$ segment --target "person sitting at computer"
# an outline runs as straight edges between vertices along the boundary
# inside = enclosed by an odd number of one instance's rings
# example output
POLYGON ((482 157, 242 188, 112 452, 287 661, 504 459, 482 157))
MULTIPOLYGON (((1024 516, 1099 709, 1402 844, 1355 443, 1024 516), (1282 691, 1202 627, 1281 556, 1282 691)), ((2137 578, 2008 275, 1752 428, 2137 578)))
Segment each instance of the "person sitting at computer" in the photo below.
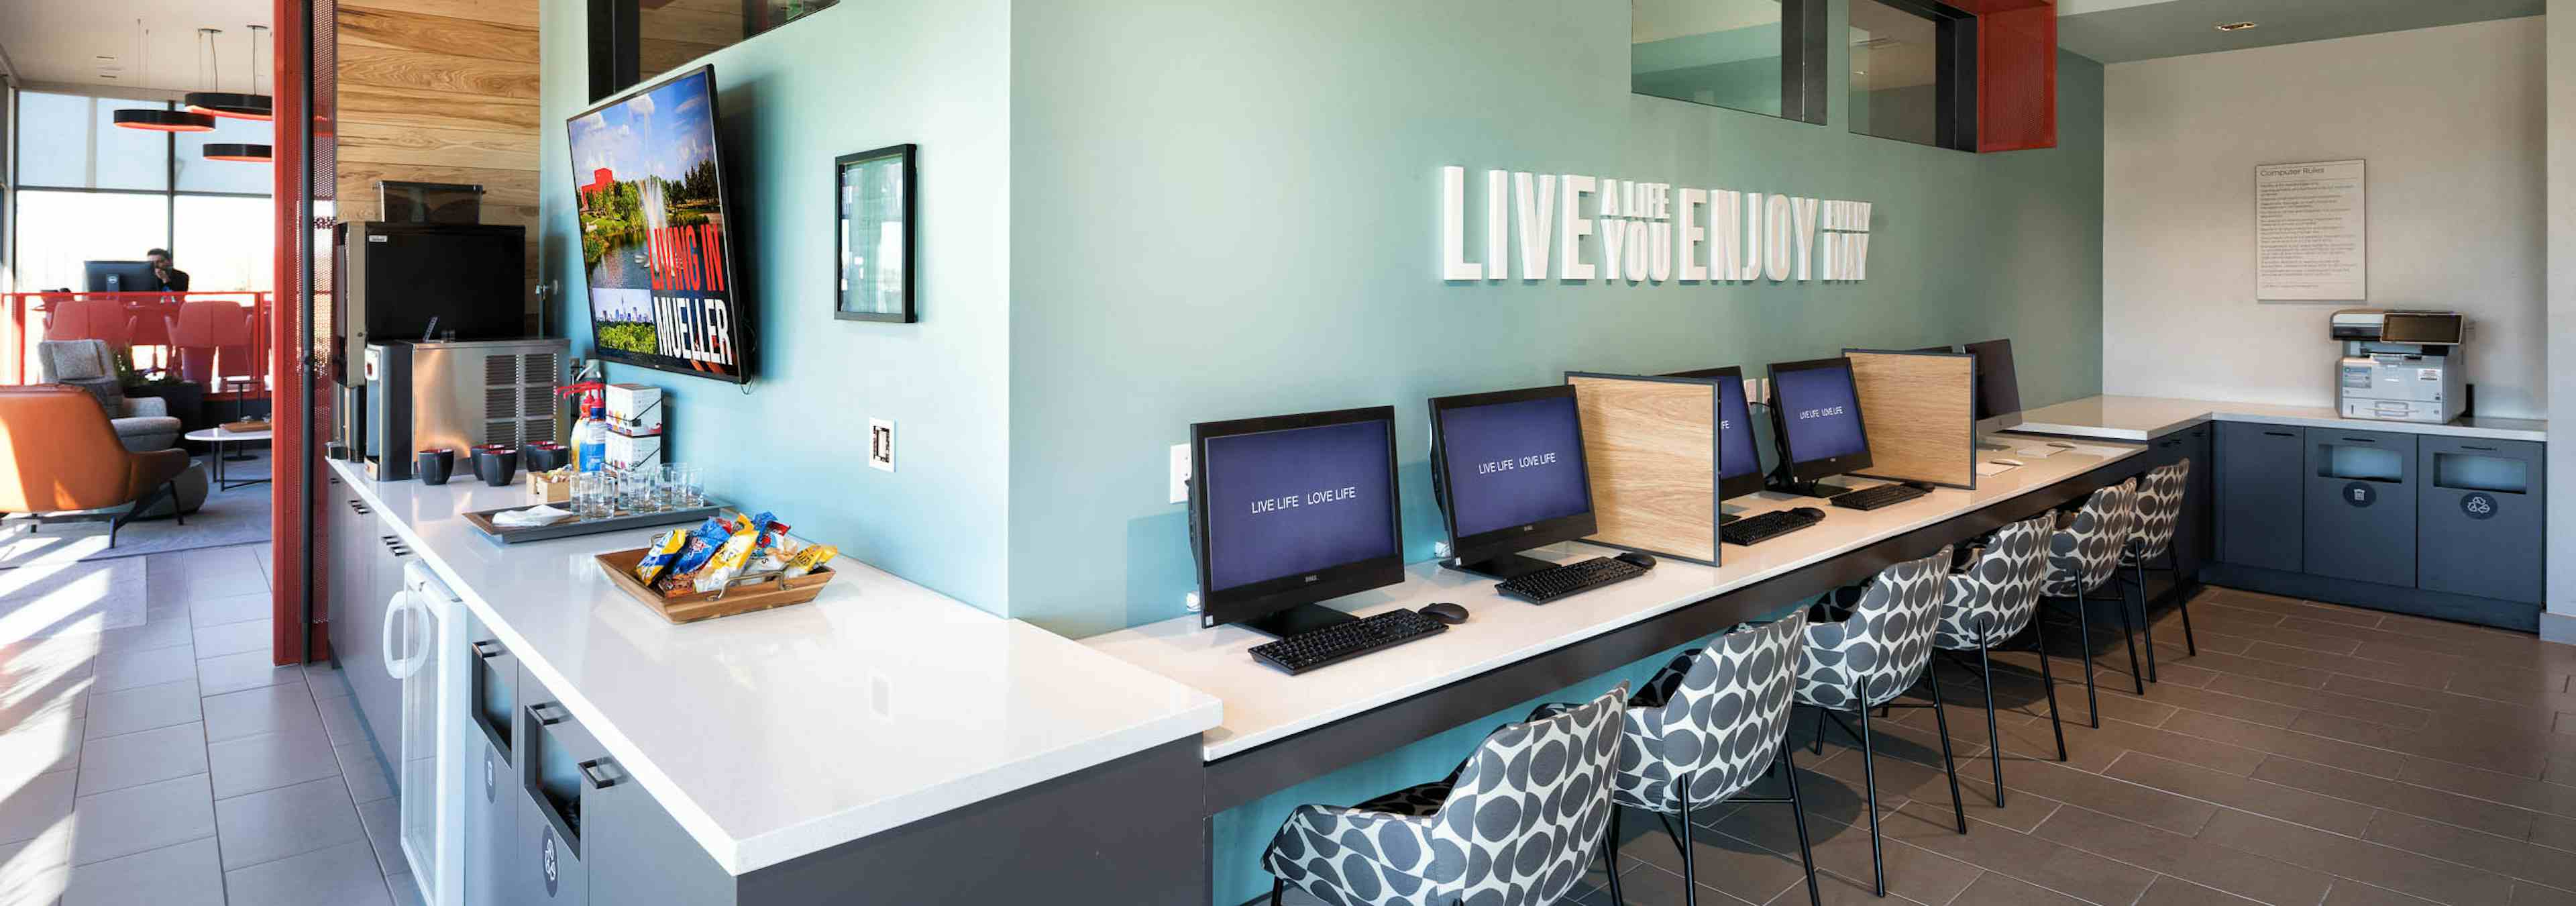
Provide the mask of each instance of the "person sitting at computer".
POLYGON ((147 253, 147 258, 157 285, 146 287, 143 291, 187 292, 190 286, 190 277, 188 273, 173 266, 170 252, 162 248, 152 248, 147 253))

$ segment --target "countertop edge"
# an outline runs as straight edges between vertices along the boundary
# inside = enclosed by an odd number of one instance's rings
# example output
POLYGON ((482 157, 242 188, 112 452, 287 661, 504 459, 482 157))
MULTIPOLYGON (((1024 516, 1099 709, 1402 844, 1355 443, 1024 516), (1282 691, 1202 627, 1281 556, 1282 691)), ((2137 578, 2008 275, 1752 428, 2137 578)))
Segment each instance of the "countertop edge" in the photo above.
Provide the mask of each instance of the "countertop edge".
MULTIPOLYGON (((2547 428, 2522 428, 2452 422, 2436 423, 2348 418, 2338 415, 2307 415, 2260 411, 2254 407, 2269 405, 2147 397, 2119 397, 2126 399, 2151 400, 2187 405, 2178 407, 2195 413, 2151 428, 2115 427, 2096 424, 2026 420, 2005 431, 2016 433, 2144 442, 2194 426, 2211 422, 2259 423, 2354 430, 2547 443, 2547 428)), ((2059 406, 2115 397, 2108 394, 2076 399, 2030 411, 2042 411, 2059 406)), ((2531 419, 2498 419, 2502 421, 2541 423, 2531 419)))

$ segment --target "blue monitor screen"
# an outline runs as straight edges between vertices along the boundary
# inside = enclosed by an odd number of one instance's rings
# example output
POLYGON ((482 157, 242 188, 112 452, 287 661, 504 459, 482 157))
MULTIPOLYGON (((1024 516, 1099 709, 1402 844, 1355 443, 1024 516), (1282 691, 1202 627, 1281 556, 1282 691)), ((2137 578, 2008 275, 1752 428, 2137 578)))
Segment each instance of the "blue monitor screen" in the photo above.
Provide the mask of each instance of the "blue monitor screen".
POLYGON ((1206 537, 1211 590, 1219 590, 1365 560, 1399 556, 1399 541, 1390 500, 1393 490, 1389 421, 1369 421, 1209 438, 1198 475, 1208 497, 1206 537))
POLYGON ((1774 390, 1780 424, 1787 435, 1787 450, 1801 463, 1868 452, 1856 401, 1856 393, 1849 367, 1820 367, 1773 372, 1774 390))
POLYGON ((1718 388, 1720 411, 1720 478, 1733 478, 1757 471, 1759 464, 1754 438, 1754 431, 1749 419, 1749 411, 1741 379, 1720 379, 1718 388))
POLYGON ((1591 507, 1576 401, 1570 395, 1445 410, 1439 424, 1455 538, 1466 538, 1492 531, 1586 513, 1591 507))

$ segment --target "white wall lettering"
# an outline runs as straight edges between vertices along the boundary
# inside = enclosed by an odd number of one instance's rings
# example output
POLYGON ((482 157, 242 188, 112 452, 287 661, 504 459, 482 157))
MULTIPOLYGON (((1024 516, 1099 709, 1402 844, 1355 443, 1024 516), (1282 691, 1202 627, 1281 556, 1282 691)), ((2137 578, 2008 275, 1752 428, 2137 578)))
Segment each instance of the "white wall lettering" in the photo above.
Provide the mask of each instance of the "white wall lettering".
POLYGON ((1441 167, 1441 279, 1452 281, 1507 280, 1515 247, 1522 281, 1554 278, 1568 282, 1684 283, 1801 282, 1856 282, 1866 279, 1872 208, 1868 202, 1739 190, 1681 187, 1676 199, 1673 184, 1585 174, 1552 174, 1486 169, 1481 261, 1468 260, 1465 166, 1441 167))
POLYGON ((1594 232, 1594 220, 1582 217, 1579 212, 1583 195, 1597 192, 1597 180, 1589 175, 1566 174, 1559 178, 1564 191, 1560 208, 1559 239, 1559 278, 1566 280, 1590 280, 1596 277, 1595 265, 1583 259, 1582 238, 1594 232))

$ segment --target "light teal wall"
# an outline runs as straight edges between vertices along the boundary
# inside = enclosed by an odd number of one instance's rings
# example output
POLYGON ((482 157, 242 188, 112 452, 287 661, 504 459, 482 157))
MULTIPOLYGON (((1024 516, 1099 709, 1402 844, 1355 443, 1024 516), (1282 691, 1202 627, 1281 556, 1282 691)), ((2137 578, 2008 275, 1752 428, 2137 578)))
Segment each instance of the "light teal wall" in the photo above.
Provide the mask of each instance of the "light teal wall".
MULTIPOLYGON (((758 319, 756 377, 746 393, 727 383, 612 365, 609 378, 659 384, 670 396, 669 436, 676 459, 702 465, 712 493, 776 512, 807 537, 829 540, 853 556, 996 613, 1005 609, 1009 237, 1008 2, 1004 0, 845 0, 807 19, 712 54, 720 112, 719 137, 737 229, 735 253, 758 319), (830 317, 835 156, 906 142, 919 144, 919 324, 837 322, 830 317), (864 465, 869 417, 897 422, 897 472, 879 473, 864 465)), ((589 106, 583 57, 587 35, 584 0, 542 0, 545 279, 558 281, 571 305, 559 307, 553 324, 583 350, 591 334, 580 275, 563 121, 589 106)))
POLYGON ((1981 156, 1847 133, 1841 109, 1818 126, 1629 93, 1627 5, 1603 0, 1139 4, 1122 0, 1054 0, 1013 10, 1012 159, 1011 614, 1075 637, 1179 615, 1191 581, 1182 506, 1166 503, 1166 451, 1196 421, 1375 404, 1397 405, 1408 558, 1425 560, 1440 533, 1426 475, 1426 397, 1556 382, 1567 369, 1649 372, 1829 355, 1846 346, 1894 347, 2012 336, 2026 403, 2034 406, 2098 392, 2101 344, 2101 67, 2076 57, 2061 57, 2061 148, 1981 156), (1446 164, 1583 173, 1875 201, 1870 280, 1862 284, 1447 284, 1438 279, 1437 168, 1446 164))

